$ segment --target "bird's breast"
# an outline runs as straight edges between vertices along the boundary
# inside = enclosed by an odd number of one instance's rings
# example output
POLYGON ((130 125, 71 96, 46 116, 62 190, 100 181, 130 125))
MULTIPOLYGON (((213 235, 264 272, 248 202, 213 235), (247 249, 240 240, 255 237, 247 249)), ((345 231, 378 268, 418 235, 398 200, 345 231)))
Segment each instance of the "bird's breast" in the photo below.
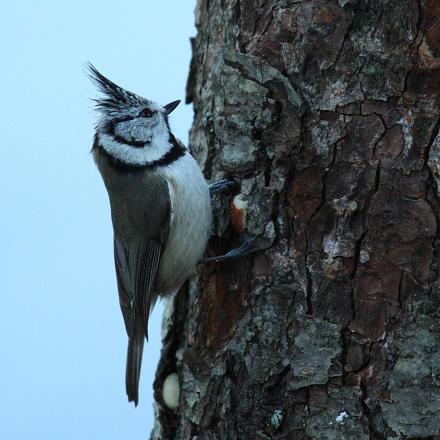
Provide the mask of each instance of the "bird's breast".
POLYGON ((196 161, 190 154, 186 153, 183 157, 166 167, 161 168, 160 172, 168 182, 171 200, 172 213, 170 229, 168 240, 160 265, 157 283, 157 291, 162 295, 166 295, 179 288, 188 277, 194 269, 198 261, 202 258, 211 231, 211 210, 209 190, 208 185, 196 161))

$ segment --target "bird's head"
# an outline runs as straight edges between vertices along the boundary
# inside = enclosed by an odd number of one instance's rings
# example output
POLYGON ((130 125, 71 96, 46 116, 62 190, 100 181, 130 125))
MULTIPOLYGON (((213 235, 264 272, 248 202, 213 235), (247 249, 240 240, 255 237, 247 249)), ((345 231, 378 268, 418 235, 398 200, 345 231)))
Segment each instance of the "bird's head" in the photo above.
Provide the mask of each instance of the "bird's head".
POLYGON ((142 166, 161 160, 173 148, 172 137, 168 122, 168 115, 176 108, 180 101, 175 101, 163 106, 157 104, 118 86, 99 72, 93 65, 88 64, 87 68, 90 77, 103 96, 94 100, 99 117, 96 127, 95 143, 108 154, 117 160, 129 165, 142 166))

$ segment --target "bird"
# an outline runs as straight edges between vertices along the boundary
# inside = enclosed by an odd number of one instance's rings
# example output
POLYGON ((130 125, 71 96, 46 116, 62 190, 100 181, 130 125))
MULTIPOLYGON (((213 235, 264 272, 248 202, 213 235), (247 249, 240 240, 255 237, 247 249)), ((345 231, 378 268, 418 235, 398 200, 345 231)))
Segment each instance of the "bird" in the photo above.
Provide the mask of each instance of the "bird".
POLYGON ((126 366, 126 390, 128 401, 138 405, 140 375, 144 342, 148 337, 148 323, 149 315, 158 297, 166 297, 177 291, 190 275, 203 255, 210 235, 212 218, 209 187, 198 164, 185 146, 176 139, 170 128, 168 117, 181 101, 175 101, 163 106, 127 90, 111 81, 89 63, 87 67, 88 73, 101 95, 93 101, 98 114, 92 150, 94 161, 101 175, 109 197, 113 229, 114 259, 119 301, 128 338, 126 366))

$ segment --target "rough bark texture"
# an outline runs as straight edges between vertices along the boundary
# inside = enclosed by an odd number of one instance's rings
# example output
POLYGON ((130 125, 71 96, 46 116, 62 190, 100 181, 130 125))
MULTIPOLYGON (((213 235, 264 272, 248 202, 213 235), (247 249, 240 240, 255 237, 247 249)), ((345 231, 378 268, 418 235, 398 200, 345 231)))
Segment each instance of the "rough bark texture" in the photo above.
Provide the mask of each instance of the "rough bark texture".
POLYGON ((231 197, 217 197, 214 201, 216 220, 208 253, 218 254, 237 244, 244 220, 247 231, 273 244, 268 251, 234 263, 205 266, 174 300, 164 339, 164 348, 155 383, 157 421, 153 435, 155 439, 233 440, 238 439, 438 439, 440 434, 440 303, 438 222, 440 218, 438 187, 440 180, 440 2, 430 0, 198 0, 196 15, 198 34, 193 43, 193 58, 188 87, 188 102, 194 102, 196 115, 190 145, 210 181, 231 176, 241 183, 240 197, 248 203, 247 210, 230 209, 231 197), (178 411, 167 410, 162 398, 162 382, 173 371, 179 375, 181 393, 178 411))

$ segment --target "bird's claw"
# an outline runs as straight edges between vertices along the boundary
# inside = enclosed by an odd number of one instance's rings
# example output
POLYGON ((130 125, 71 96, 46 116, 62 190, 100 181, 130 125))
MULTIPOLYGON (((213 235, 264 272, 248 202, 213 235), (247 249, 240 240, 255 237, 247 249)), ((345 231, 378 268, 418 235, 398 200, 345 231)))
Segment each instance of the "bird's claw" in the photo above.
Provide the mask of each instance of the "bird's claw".
POLYGON ((247 256, 248 256, 257 252, 262 251, 267 249, 267 247, 263 248, 255 247, 254 244, 256 238, 255 236, 246 239, 240 246, 231 250, 223 255, 211 257, 206 258, 201 260, 200 263, 207 263, 225 261, 247 256))
POLYGON ((227 191, 235 189, 238 187, 237 183, 231 180, 230 180, 224 179, 226 180, 222 180, 209 184, 209 189, 211 196, 218 193, 227 191))

